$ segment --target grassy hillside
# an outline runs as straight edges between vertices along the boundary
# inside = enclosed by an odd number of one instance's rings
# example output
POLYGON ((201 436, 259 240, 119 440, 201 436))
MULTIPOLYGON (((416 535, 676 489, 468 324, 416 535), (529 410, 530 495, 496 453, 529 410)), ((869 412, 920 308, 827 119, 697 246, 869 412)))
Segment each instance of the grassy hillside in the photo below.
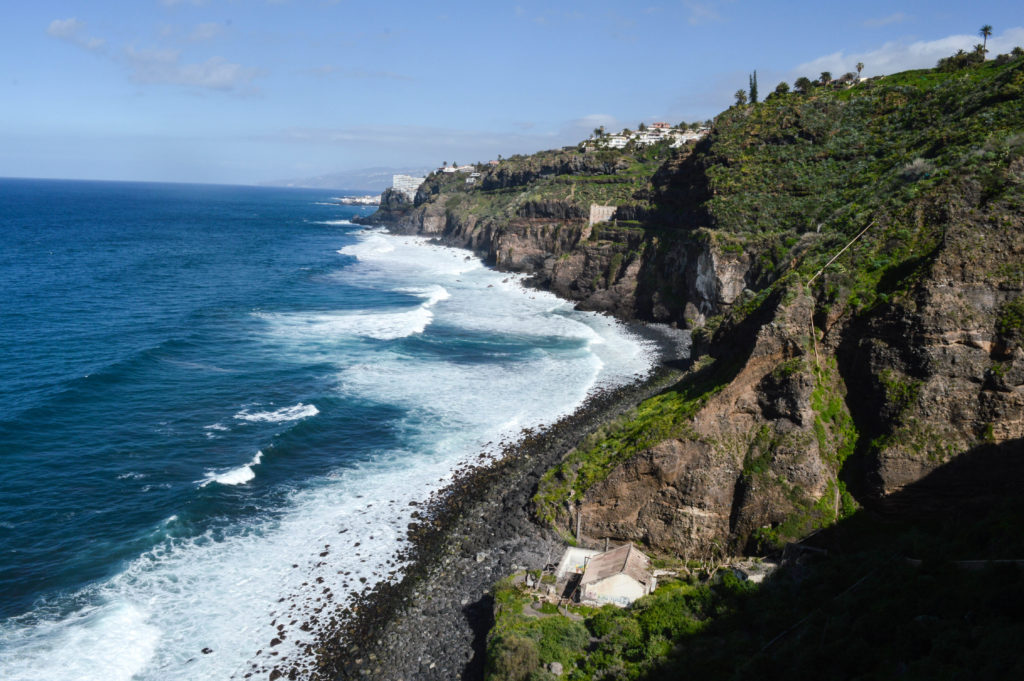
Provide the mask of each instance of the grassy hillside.
MULTIPOLYGON (((543 664, 561 662, 568 678, 961 678, 1017 678, 1024 672, 1013 642, 1023 634, 1018 613, 1024 594, 1021 568, 1014 564, 958 566, 956 560, 1024 559, 1018 530, 1024 511, 1019 496, 1024 335, 1024 57, 896 74, 842 89, 820 87, 730 109, 717 118, 711 135, 690 154, 670 157, 654 175, 636 228, 654 240, 668 232, 711 244, 712 256, 745 262, 745 292, 695 331, 697 365, 682 381, 587 441, 544 477, 534 501, 538 520, 569 529, 571 499, 598 515, 620 503, 674 511, 657 500, 672 488, 644 491, 630 462, 647 452, 649 467, 659 464, 651 449, 665 440, 690 444, 707 476, 723 471, 735 476, 736 496, 726 526, 728 550, 767 550, 818 532, 813 541, 829 550, 827 557, 797 560, 761 590, 751 589, 733 579, 677 582, 625 610, 580 611, 581 622, 553 623, 522 616, 523 595, 504 586, 490 652, 492 678, 550 678, 543 664), (795 453, 815 451, 818 478, 792 474, 795 453), (506 665, 512 648, 536 663, 529 671, 506 665)), ((713 511, 711 496, 686 502, 713 511)))
MULTIPOLYGON (((895 74, 841 90, 819 88, 807 94, 776 95, 758 105, 732 108, 717 118, 712 137, 656 176, 655 212, 641 228, 707 234, 723 252, 736 251, 751 255, 750 294, 696 331, 698 348, 710 353, 699 372, 637 410, 636 416, 581 447, 546 477, 536 499, 539 517, 550 523, 571 493, 576 499, 637 452, 661 440, 684 435, 695 410, 734 376, 754 317, 806 290, 814 297, 814 326, 820 343, 834 325, 848 325, 897 306, 917 306, 918 284, 930 273, 942 248, 955 249, 969 278, 992 281, 997 288, 1018 289, 1024 284, 1024 272, 1011 250, 1019 246, 1024 199, 1024 58, 998 64, 992 62, 951 73, 931 70, 895 74), (834 264, 815 278, 824 265, 862 231, 863 235, 834 264), (709 362, 719 365, 715 371, 702 367, 709 362)), ((879 438, 914 435, 882 423, 859 433, 844 403, 846 388, 828 375, 836 366, 816 361, 815 431, 838 474, 857 445, 862 450, 885 443, 879 438)), ((914 402, 920 381, 895 371, 877 378, 883 398, 876 407, 896 412, 914 402)), ((1017 328, 1017 302, 1003 307, 1003 328, 1017 328)), ((808 361, 796 358, 776 370, 784 374, 806 369, 808 361)), ((806 336, 802 341, 807 357, 819 351, 806 336)), ((795 524, 804 531, 815 525, 795 524)))

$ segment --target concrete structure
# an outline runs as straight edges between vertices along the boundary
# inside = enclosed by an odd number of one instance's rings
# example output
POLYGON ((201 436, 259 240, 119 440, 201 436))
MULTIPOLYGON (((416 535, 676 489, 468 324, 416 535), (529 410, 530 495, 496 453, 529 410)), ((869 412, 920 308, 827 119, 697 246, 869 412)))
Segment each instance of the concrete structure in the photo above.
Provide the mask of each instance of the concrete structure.
POLYGON ((566 577, 575 574, 583 574, 587 561, 594 556, 602 553, 598 550, 587 549, 571 546, 566 548, 555 572, 556 581, 560 582, 566 577))
POLYGON ((666 122, 656 122, 651 124, 651 128, 656 129, 670 130, 673 126, 666 122))
POLYGON ((414 200, 417 191, 420 185, 425 181, 425 177, 416 177, 398 174, 393 176, 393 181, 392 188, 403 193, 410 201, 414 200))
POLYGON ((656 580, 650 572, 650 559, 630 543, 592 557, 587 562, 580 584, 580 601, 601 604, 610 603, 624 608, 637 599, 654 591, 656 587, 656 580))
POLYGON ((603 222, 607 222, 612 219, 617 206, 608 206, 593 204, 591 204, 589 217, 588 226, 592 226, 596 223, 603 222))
POLYGON ((603 140, 603 146, 614 149, 620 149, 625 147, 629 140, 627 137, 620 135, 613 135, 603 140))

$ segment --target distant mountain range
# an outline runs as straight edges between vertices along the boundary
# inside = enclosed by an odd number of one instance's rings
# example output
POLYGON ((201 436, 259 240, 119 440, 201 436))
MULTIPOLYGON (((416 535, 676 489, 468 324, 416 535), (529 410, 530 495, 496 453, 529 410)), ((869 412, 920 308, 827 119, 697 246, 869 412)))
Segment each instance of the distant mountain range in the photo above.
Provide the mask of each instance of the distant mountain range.
POLYGON ((429 173, 433 169, 425 168, 400 168, 374 167, 369 168, 344 171, 303 178, 270 181, 259 183, 263 186, 294 187, 347 190, 358 192, 380 192, 392 185, 392 174, 404 174, 418 176, 423 176, 429 173))

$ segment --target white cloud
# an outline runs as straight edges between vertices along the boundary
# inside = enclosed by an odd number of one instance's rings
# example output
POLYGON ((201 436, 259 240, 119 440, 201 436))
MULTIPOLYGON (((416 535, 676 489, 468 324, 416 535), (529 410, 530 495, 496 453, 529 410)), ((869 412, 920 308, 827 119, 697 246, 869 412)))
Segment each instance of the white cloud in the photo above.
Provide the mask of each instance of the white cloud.
POLYGON ((181 63, 180 52, 176 50, 137 50, 129 45, 125 53, 127 62, 130 66, 132 79, 139 83, 156 84, 171 84, 224 91, 237 90, 247 85, 260 74, 259 70, 245 67, 219 56, 212 57, 201 63, 181 63))
POLYGON ((73 17, 66 19, 54 19, 47 28, 47 33, 51 36, 68 42, 88 51, 97 52, 102 50, 105 45, 105 40, 92 36, 85 35, 85 22, 73 17))
MULTIPOLYGON (((830 71, 835 75, 854 70, 857 62, 865 63, 863 75, 868 76, 889 74, 911 69, 934 67, 939 59, 953 54, 960 49, 969 50, 982 41, 979 35, 963 34, 949 36, 935 40, 909 42, 891 41, 874 50, 848 54, 842 51, 823 56, 798 66, 794 72, 796 76, 816 77, 822 71, 830 71)), ((1001 35, 988 38, 989 56, 1003 52, 1007 52, 1015 46, 1024 44, 1024 28, 1017 27, 1005 30, 1001 35)))
POLYGON ((222 33, 224 28, 222 24, 214 22, 199 23, 193 30, 189 37, 190 40, 196 42, 210 40, 216 37, 222 33))
POLYGON ((703 2, 698 2, 694 0, 683 0, 683 4, 689 11, 688 23, 694 26, 701 25, 719 20, 722 18, 711 3, 703 2))
POLYGON ((868 27, 880 27, 892 24, 901 23, 908 20, 909 16, 902 12, 897 12, 887 16, 878 18, 868 19, 863 22, 863 26, 868 27))

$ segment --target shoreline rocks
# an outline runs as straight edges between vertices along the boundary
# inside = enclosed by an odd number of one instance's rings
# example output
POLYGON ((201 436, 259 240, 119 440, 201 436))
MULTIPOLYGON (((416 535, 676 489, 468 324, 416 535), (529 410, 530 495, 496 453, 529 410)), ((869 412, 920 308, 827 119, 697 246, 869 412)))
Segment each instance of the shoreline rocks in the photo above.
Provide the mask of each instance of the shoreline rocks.
MULTIPOLYGON (((662 365, 646 378, 617 389, 596 392, 577 411, 541 431, 524 431, 518 442, 507 445, 499 461, 460 471, 453 482, 421 508, 418 522, 409 526, 409 566, 399 582, 382 584, 362 595, 338 618, 340 626, 320 637, 312 651, 316 658, 317 679, 421 679, 483 679, 487 633, 493 622, 490 589, 494 582, 521 567, 539 568, 558 559, 564 542, 552 529, 540 527, 531 519, 530 502, 540 476, 586 435, 665 387, 680 376, 678 371, 662 365)), ((277 678, 294 678, 286 669, 277 678)))

